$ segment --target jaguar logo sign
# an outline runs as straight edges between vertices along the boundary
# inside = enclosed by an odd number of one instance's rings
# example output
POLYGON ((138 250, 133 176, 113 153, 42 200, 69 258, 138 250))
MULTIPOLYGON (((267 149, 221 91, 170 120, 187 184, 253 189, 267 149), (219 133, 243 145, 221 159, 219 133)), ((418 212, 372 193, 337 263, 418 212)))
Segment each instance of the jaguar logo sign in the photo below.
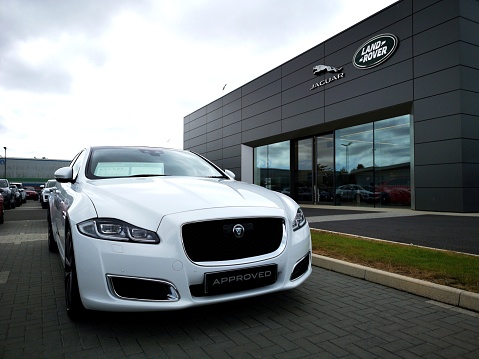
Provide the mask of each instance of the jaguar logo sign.
POLYGON ((395 51, 398 45, 398 39, 394 34, 384 34, 378 35, 370 39, 360 46, 354 55, 352 63, 357 69, 368 69, 376 66, 387 60, 395 51))
POLYGON ((313 84, 310 89, 311 90, 324 86, 336 80, 343 78, 344 76, 343 68, 341 67, 337 68, 332 66, 324 65, 317 65, 313 67, 313 74, 317 76, 319 76, 324 73, 333 73, 336 75, 331 76, 313 84))

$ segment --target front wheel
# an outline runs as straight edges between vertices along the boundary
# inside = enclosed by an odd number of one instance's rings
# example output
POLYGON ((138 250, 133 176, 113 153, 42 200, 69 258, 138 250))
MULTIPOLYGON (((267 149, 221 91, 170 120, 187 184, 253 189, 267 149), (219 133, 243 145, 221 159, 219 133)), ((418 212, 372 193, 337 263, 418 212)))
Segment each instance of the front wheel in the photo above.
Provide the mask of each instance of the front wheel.
POLYGON ((66 307, 67 313, 70 319, 75 320, 79 318, 84 313, 85 309, 81 301, 80 293, 78 284, 74 251, 72 239, 71 231, 69 228, 66 233, 65 244, 65 291, 66 307))

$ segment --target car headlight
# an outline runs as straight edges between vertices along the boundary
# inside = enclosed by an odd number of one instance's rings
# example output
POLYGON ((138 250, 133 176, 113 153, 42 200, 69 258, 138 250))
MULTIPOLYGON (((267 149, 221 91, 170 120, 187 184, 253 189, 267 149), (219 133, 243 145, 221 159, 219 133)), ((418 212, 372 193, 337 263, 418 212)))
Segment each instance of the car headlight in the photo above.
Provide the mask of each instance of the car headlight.
POLYGON ((307 222, 303 212, 301 208, 298 208, 295 217, 293 221, 293 226, 292 224, 293 231, 295 231, 303 227, 307 222))
POLYGON ((78 224, 77 226, 80 232, 85 235, 93 238, 116 241, 130 241, 134 242, 156 244, 160 242, 160 239, 155 232, 134 226, 128 223, 115 219, 110 219, 91 219, 78 224))

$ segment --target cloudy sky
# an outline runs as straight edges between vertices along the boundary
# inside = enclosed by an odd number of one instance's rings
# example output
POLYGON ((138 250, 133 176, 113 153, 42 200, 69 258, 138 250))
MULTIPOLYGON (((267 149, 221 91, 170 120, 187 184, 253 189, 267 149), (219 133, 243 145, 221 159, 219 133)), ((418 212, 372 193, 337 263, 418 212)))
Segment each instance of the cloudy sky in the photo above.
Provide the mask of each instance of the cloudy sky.
POLYGON ((85 145, 117 144, 157 146, 183 148, 183 120, 185 116, 390 5, 394 0, 184 0, 173 1, 161 0, 0 0, 0 156, 4 156, 3 146, 7 147, 7 157, 63 159, 69 160, 85 145))

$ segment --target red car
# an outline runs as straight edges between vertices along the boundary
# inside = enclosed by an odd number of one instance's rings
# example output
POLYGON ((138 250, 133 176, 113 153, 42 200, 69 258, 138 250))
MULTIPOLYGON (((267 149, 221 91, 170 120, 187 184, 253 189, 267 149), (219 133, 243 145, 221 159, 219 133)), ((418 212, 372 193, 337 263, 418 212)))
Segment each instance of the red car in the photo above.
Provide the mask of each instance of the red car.
POLYGON ((32 187, 25 187, 26 197, 27 200, 31 199, 35 201, 37 201, 39 198, 38 192, 32 187))
POLYGON ((383 183, 375 189, 381 193, 381 204, 389 204, 393 203, 407 205, 411 204, 411 192, 410 188, 409 179, 405 178, 397 178, 383 183))

